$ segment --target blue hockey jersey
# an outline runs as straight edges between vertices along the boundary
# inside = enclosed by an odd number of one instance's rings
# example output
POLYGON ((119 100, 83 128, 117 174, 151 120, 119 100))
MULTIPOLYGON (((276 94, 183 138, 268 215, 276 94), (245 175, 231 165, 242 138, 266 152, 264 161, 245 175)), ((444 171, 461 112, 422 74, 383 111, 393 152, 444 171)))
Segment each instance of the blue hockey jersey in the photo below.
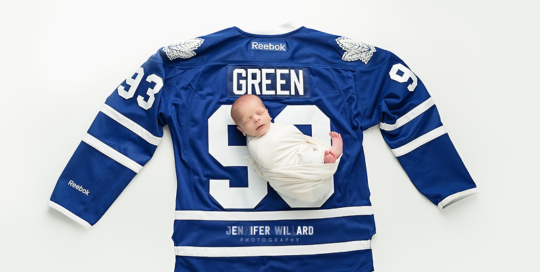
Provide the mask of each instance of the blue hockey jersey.
POLYGON ((455 149, 440 119, 437 108, 419 77, 396 54, 365 43, 303 27, 282 35, 255 35, 234 27, 161 48, 119 85, 108 98, 62 173, 51 196, 49 205, 89 228, 99 220, 133 178, 151 158, 163 135, 163 126, 169 126, 174 148, 177 178, 177 195, 173 237, 176 255, 176 271, 373 271, 370 240, 375 230, 362 143, 364 130, 379 124, 384 139, 418 190, 434 204, 442 208, 476 192, 476 186, 455 149), (294 124, 305 134, 330 144, 329 131, 341 133, 344 144, 342 159, 333 179, 332 189, 319 202, 303 203, 279 194, 259 176, 244 157, 248 154, 245 136, 238 130, 230 115, 231 104, 242 94, 254 94, 261 97, 275 123, 294 124))

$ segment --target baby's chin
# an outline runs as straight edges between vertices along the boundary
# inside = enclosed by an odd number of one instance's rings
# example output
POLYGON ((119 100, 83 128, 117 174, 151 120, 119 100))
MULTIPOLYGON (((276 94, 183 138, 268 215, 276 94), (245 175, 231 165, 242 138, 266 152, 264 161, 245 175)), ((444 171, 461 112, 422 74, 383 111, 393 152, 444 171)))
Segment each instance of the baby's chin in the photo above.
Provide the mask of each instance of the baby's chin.
POLYGON ((267 131, 262 132, 261 134, 257 135, 249 135, 248 133, 248 136, 255 137, 259 137, 266 134, 267 131))

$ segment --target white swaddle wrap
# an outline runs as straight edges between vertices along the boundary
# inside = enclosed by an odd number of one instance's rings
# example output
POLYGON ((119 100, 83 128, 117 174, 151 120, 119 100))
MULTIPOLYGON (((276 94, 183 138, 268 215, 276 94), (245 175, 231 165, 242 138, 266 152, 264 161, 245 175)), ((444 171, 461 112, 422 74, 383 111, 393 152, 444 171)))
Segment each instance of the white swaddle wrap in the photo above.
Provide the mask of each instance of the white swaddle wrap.
POLYGON ((341 156, 337 159, 335 163, 324 164, 324 152, 332 147, 312 137, 305 135, 293 125, 287 125, 276 123, 271 123, 268 131, 263 135, 254 137, 250 136, 247 137, 247 145, 250 155, 245 156, 260 176, 269 182, 272 187, 279 193, 298 200, 310 203, 319 200, 325 194, 331 190, 332 177, 338 167, 341 156))

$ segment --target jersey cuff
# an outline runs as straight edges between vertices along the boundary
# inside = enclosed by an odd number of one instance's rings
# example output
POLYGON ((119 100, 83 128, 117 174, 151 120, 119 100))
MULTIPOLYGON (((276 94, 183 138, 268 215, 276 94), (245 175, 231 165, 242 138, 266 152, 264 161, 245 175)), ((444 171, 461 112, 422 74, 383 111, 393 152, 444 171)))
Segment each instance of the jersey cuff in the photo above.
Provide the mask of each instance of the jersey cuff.
POLYGON ((61 213, 65 215, 69 218, 85 227, 87 229, 89 229, 91 226, 88 222, 78 216, 74 214, 70 211, 56 203, 50 200, 48 205, 61 213))
POLYGON ((477 188, 473 188, 471 189, 465 190, 451 195, 447 197, 440 202, 439 202, 438 206, 440 209, 444 209, 452 204, 457 202, 465 198, 474 194, 478 193, 478 189, 477 188))

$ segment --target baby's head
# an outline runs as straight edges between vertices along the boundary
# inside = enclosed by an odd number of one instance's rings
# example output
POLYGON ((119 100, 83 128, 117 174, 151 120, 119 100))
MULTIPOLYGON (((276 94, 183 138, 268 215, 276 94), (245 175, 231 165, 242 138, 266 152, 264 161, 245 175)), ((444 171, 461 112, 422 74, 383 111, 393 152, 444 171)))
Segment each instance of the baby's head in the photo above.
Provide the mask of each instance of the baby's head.
POLYGON ((272 119, 269 115, 268 111, 262 101, 258 96, 250 94, 241 95, 232 105, 231 110, 231 117, 237 125, 237 127, 246 137, 246 134, 250 136, 260 136, 265 134, 268 130, 272 119))

